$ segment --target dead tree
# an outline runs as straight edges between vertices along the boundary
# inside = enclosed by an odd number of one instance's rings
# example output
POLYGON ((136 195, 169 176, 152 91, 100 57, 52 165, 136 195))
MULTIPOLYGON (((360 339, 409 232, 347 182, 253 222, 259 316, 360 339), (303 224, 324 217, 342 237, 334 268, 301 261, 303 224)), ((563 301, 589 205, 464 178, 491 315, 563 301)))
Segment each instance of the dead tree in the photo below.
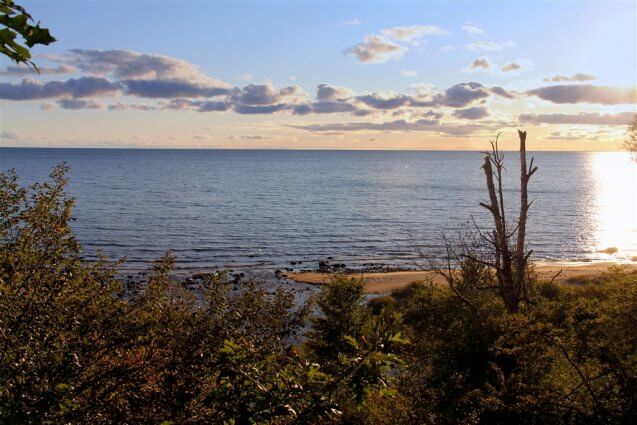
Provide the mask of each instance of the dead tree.
POLYGON ((494 221, 494 227, 491 233, 481 235, 493 247, 493 259, 487 265, 495 270, 498 291, 509 312, 518 312, 521 302, 528 301, 528 260, 533 250, 526 251, 525 245, 527 214, 531 204, 528 200, 528 184, 531 177, 537 170, 533 165, 533 158, 528 166, 526 159, 526 131, 518 131, 520 142, 519 154, 520 158, 520 201, 519 216, 513 230, 506 216, 504 199, 502 174, 505 169, 503 164, 504 156, 500 150, 498 144, 499 134, 491 144, 491 151, 486 152, 483 166, 489 197, 489 203, 479 203, 490 212, 494 221), (515 243, 512 239, 517 234, 515 243))

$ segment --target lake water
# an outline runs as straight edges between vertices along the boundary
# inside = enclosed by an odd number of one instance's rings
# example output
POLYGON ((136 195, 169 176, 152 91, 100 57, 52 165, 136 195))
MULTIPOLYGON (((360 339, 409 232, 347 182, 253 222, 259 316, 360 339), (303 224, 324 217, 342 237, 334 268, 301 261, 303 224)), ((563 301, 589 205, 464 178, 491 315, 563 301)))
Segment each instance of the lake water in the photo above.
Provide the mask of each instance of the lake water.
MULTIPOLYGON (((488 224, 489 215, 478 203, 487 199, 480 152, 206 150, 30 149, 0 147, 0 172, 15 167, 24 184, 45 179, 53 165, 65 161, 71 166, 69 191, 76 199, 73 226, 89 258, 100 248, 112 258, 126 257, 130 268, 145 267, 169 248, 177 255, 180 267, 193 270, 207 267, 256 268, 290 267, 290 262, 303 261, 312 268, 319 259, 329 257, 352 268, 366 263, 410 265, 418 250, 437 250, 440 232, 452 233, 474 218, 478 224, 488 224)), ((531 182, 530 195, 535 201, 530 212, 528 239, 537 259, 574 260, 626 260, 637 255, 637 166, 626 153, 573 153, 533 152, 539 170, 531 182), (616 253, 600 252, 612 247, 618 248, 616 253)), ((517 153, 506 153, 511 188, 517 183, 517 153)), ((517 194, 510 190, 506 194, 513 202, 517 194)))

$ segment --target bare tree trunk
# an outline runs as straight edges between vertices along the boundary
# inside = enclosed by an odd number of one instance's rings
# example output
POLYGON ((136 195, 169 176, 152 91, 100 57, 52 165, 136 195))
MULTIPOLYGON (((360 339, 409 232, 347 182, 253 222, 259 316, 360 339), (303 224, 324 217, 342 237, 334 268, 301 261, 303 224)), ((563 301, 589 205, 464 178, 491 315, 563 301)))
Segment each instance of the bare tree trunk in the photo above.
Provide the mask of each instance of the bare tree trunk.
POLYGON ((519 284, 519 289, 523 291, 522 296, 527 298, 526 289, 525 274, 527 267, 527 259, 533 251, 525 252, 526 224, 528 211, 530 204, 528 201, 528 183, 530 178, 536 171, 538 167, 533 167, 533 159, 532 157, 530 165, 527 169, 526 154, 526 132, 518 131, 520 142, 520 199, 520 211, 518 227, 517 245, 516 250, 517 254, 516 275, 516 279, 519 284))
MULTIPOLYGON (((500 165, 497 160, 492 161, 492 155, 486 155, 483 167, 485 174, 490 201, 490 205, 482 203, 480 204, 489 210, 493 216, 495 228, 494 231, 494 243, 496 259, 496 275, 498 279, 498 286, 500 294, 509 309, 514 308, 513 304, 514 295, 510 287, 506 283, 511 281, 512 272, 511 269, 511 257, 509 250, 506 232, 506 226, 504 218, 502 214, 503 206, 497 197, 494 181, 494 173, 492 163, 498 168, 500 165)), ((502 193, 500 180, 498 180, 499 185, 498 189, 498 193, 502 193)))
POLYGON ((481 203, 481 205, 490 211, 493 217, 495 226, 491 242, 493 246, 495 259, 493 264, 498 283, 499 292, 509 312, 518 312, 521 301, 528 301, 527 288, 528 284, 526 275, 528 258, 532 251, 525 252, 526 224, 528 212, 530 205, 528 201, 528 181, 538 168, 533 166, 533 158, 528 169, 526 159, 526 132, 518 131, 520 142, 520 208, 517 226, 517 239, 514 247, 511 247, 510 240, 513 233, 509 234, 505 213, 502 176, 503 164, 503 156, 499 150, 497 136, 492 145, 492 149, 485 157, 483 168, 485 173, 487 187, 489 195, 490 204, 481 203), (497 182, 497 190, 494 178, 497 182))

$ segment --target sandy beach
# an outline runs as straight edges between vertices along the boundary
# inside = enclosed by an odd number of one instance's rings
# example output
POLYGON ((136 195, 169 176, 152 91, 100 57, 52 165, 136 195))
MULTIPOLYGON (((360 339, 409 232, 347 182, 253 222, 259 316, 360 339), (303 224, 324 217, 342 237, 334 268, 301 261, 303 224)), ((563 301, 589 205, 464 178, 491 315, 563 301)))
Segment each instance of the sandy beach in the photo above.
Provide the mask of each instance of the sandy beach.
MULTIPOLYGON (((362 278, 365 282, 366 292, 372 294, 380 294, 389 292, 393 290, 402 288, 414 282, 433 282, 437 284, 445 284, 444 280, 431 271, 394 271, 392 272, 372 272, 368 273, 350 272, 346 276, 362 278)), ((621 266, 637 272, 637 263, 595 262, 591 263, 583 262, 553 262, 549 263, 539 262, 534 265, 539 279, 550 279, 561 271, 559 275, 555 280, 559 282, 566 282, 571 279, 592 276, 602 273, 612 266, 621 266)), ((317 272, 290 272, 283 275, 292 281, 319 285, 329 282, 334 274, 317 272)))

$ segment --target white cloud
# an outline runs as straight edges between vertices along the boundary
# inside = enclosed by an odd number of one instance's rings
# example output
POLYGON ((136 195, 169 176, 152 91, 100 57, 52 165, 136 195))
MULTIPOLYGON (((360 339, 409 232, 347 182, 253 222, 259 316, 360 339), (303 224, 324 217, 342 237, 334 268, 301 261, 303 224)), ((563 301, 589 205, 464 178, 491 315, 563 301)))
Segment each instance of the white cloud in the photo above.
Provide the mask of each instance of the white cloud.
POLYGON ((347 52, 364 63, 384 63, 391 59, 398 59, 402 57, 407 50, 407 48, 396 44, 387 38, 380 35, 367 35, 363 42, 354 46, 347 50, 347 52))
POLYGON ((637 88, 626 88, 602 86, 584 85, 554 85, 530 90, 526 92, 529 95, 533 95, 550 102, 561 104, 588 103, 610 105, 629 104, 633 104, 637 103, 637 88))
POLYGON ((410 89, 420 98, 430 98, 436 93, 436 89, 433 84, 425 83, 418 83, 410 85, 410 89))
POLYGON ((493 65, 491 60, 487 57, 478 57, 470 64, 463 69, 463 71, 468 73, 479 72, 483 72, 489 70, 493 65))
POLYGON ((395 40, 409 42, 430 35, 449 35, 449 32, 437 26, 431 25, 414 25, 412 26, 405 26, 389 28, 382 30, 381 34, 386 37, 395 40))
POLYGON ((477 58, 470 64, 461 70, 466 73, 473 73, 478 72, 487 73, 495 76, 504 77, 509 77, 531 69, 533 66, 533 62, 527 59, 518 59, 501 64, 494 63, 489 57, 482 56, 477 58))
POLYGON ((470 23, 468 23, 463 26, 462 25, 462 30, 466 32, 468 34, 473 36, 478 35, 485 34, 485 32, 481 27, 476 24, 470 23))
POLYGON ((552 77, 543 79, 544 82, 561 82, 588 81, 595 80, 596 77, 588 74, 582 73, 578 73, 572 76, 556 75, 552 77))
POLYGON ((106 107, 103 103, 92 100, 74 99, 61 99, 57 101, 57 102, 60 107, 64 109, 72 110, 93 109, 103 109, 106 107))
POLYGON ((152 54, 144 54, 139 52, 127 50, 72 49, 64 60, 67 64, 71 64, 86 73, 105 76, 109 75, 118 79, 151 79, 164 80, 169 79, 227 87, 229 86, 208 76, 197 66, 183 60, 168 56, 152 54))
POLYGON ((514 61, 513 61, 503 65, 500 69, 504 72, 511 72, 516 71, 521 69, 521 65, 518 63, 514 61))
POLYGON ((504 49, 506 47, 516 47, 516 42, 510 41, 495 42, 491 41, 478 41, 471 43, 466 46, 468 50, 487 51, 495 51, 504 49))
POLYGON ((60 65, 56 67, 39 67, 37 71, 33 68, 29 66, 23 65, 19 65, 15 66, 7 66, 4 70, 0 71, 0 75, 5 76, 15 76, 17 77, 31 75, 46 75, 65 74, 69 74, 73 73, 77 71, 77 69, 71 66, 65 65, 60 65))
POLYGON ((585 112, 574 114, 559 113, 547 114, 521 114, 519 117, 520 122, 538 124, 542 123, 551 124, 568 124, 591 125, 598 125, 621 126, 628 125, 634 120, 637 115, 633 112, 622 112, 614 114, 586 113, 585 112))
POLYGON ((0 134, 0 139, 9 140, 15 140, 19 139, 19 135, 15 132, 11 131, 1 131, 0 134))
POLYGON ((388 28, 381 30, 379 34, 370 34, 364 37, 364 41, 346 50, 346 52, 365 63, 384 63, 391 59, 400 59, 408 49, 405 45, 418 46, 424 43, 423 37, 433 35, 447 35, 451 33, 435 25, 413 25, 388 28))

